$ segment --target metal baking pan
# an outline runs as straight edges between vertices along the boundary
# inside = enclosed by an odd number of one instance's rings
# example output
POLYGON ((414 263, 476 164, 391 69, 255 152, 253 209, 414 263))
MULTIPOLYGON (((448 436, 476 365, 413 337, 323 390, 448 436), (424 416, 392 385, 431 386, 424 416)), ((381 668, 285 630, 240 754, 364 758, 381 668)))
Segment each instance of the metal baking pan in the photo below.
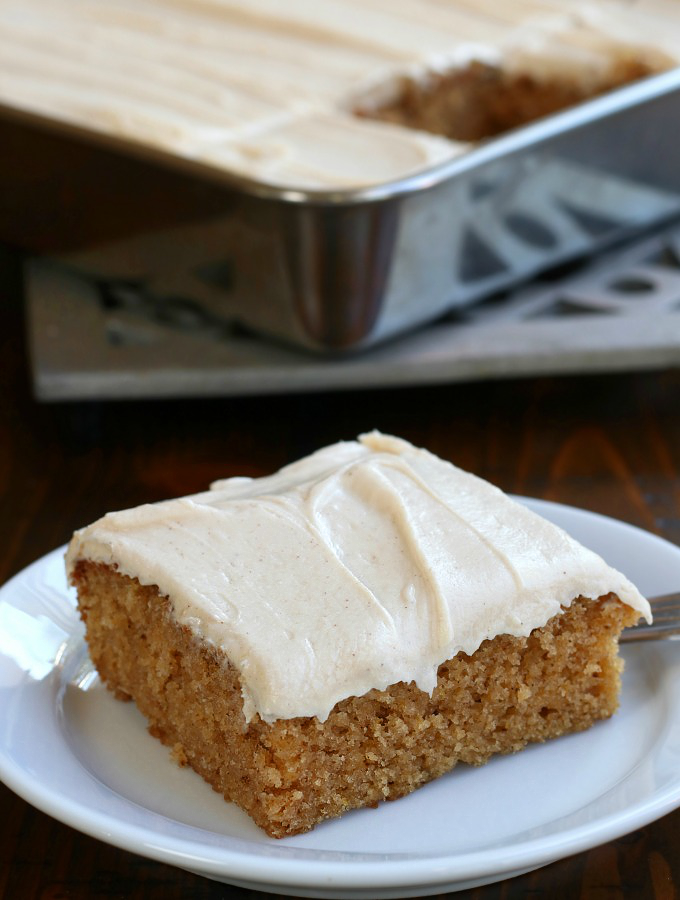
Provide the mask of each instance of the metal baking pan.
POLYGON ((57 133, 55 124, 7 114, 1 119, 3 208, 0 212, 0 238, 59 259, 63 265, 98 278, 104 303, 108 292, 132 283, 159 303, 185 298, 204 305, 217 317, 312 350, 326 352, 360 350, 523 281, 541 271, 589 253, 680 213, 680 68, 628 86, 475 147, 461 157, 400 181, 355 191, 300 191, 258 183, 162 154, 68 130, 57 133), (26 174, 27 159, 34 166, 40 141, 51 159, 48 168, 26 174), (28 188, 36 195, 26 207, 28 188))

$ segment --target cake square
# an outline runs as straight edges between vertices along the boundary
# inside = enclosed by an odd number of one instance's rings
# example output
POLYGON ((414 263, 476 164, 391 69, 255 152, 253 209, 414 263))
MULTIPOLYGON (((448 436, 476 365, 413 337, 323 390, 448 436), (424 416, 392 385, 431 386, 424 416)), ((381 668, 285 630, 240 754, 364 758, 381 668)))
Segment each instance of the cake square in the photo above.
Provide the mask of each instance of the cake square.
POLYGON ((218 481, 208 493, 110 514, 74 535, 67 556, 69 575, 76 586, 92 658, 105 684, 121 698, 133 698, 148 720, 151 733, 275 838, 302 832, 345 811, 400 797, 463 762, 478 765, 491 757, 592 725, 617 709, 621 665, 616 646, 621 629, 650 614, 648 604, 628 580, 561 531, 487 483, 402 440, 374 433, 323 449, 267 478, 218 481))

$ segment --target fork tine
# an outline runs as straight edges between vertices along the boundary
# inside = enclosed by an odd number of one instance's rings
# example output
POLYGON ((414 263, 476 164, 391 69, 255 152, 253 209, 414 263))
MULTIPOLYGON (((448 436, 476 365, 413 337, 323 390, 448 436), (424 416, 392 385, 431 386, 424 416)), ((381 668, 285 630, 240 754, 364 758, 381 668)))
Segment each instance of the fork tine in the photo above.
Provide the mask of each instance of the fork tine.
POLYGON ((619 639, 620 643, 624 643, 649 640, 666 639, 680 639, 680 621, 676 621, 671 624, 656 624, 648 625, 644 623, 639 625, 624 629, 619 639))
POLYGON ((654 611, 654 617, 653 619, 655 623, 666 623, 671 622, 675 620, 680 620, 680 615, 678 612, 668 611, 662 611, 660 612, 654 611))
POLYGON ((680 591, 668 594, 649 598, 653 616, 653 623, 649 625, 644 623, 625 629, 620 638, 621 642, 628 642, 646 640, 652 640, 664 638, 680 638, 680 591))
POLYGON ((671 609, 680 610, 680 592, 676 592, 648 598, 653 610, 660 609, 671 609))
POLYGON ((680 593, 673 593, 656 597, 650 599, 650 605, 655 623, 667 622, 674 619, 680 619, 680 593))

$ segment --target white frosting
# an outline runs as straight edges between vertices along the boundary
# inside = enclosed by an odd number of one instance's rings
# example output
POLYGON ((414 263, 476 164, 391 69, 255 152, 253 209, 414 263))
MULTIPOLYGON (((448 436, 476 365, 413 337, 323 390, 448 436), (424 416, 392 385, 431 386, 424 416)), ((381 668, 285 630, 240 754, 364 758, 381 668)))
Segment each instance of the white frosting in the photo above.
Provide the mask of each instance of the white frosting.
POLYGON ((267 478, 221 480, 205 493, 107 515, 74 535, 66 556, 69 573, 80 558, 105 563, 170 597, 176 619, 223 652, 241 676, 246 719, 258 712, 265 721, 302 716, 326 717, 338 700, 412 680, 424 691, 433 691, 439 665, 460 651, 472 654, 483 641, 504 633, 524 637, 582 596, 593 599, 611 592, 649 619, 650 606, 627 579, 558 528, 517 503, 486 482, 402 440, 372 432, 356 441, 331 445, 267 478))
POLYGON ((659 65, 675 65, 680 53, 680 5, 674 0, 308 0, 4 0, 0 4, 0 103, 54 120, 260 181, 297 188, 348 188, 380 183, 415 173, 461 152, 466 146, 427 135, 351 118, 351 109, 360 99, 367 108, 393 94, 402 74, 418 77, 481 60, 539 75, 558 72, 587 81, 601 77, 616 58, 630 53, 659 65))

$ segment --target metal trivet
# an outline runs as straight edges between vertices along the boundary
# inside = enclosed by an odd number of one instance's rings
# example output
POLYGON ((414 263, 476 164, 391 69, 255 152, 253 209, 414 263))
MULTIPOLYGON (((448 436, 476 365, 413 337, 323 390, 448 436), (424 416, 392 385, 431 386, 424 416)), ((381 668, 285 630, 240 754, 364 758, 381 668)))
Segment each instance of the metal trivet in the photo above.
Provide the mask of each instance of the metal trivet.
POLYGON ((121 281, 95 281, 44 259, 30 262, 27 273, 28 320, 35 392, 41 400, 237 395, 422 384, 529 375, 651 369, 680 365, 680 223, 593 260, 553 272, 528 286, 489 299, 391 343, 343 358, 321 358, 247 334, 188 299, 155 297, 138 284, 121 281))

